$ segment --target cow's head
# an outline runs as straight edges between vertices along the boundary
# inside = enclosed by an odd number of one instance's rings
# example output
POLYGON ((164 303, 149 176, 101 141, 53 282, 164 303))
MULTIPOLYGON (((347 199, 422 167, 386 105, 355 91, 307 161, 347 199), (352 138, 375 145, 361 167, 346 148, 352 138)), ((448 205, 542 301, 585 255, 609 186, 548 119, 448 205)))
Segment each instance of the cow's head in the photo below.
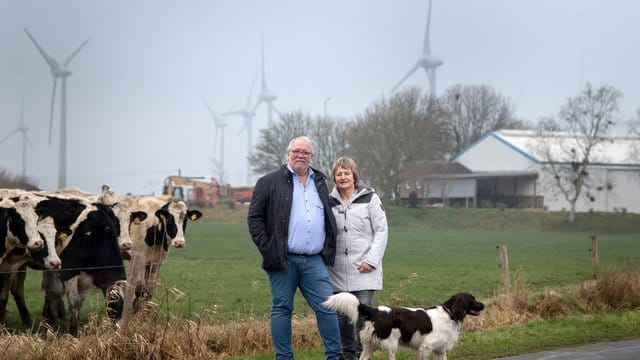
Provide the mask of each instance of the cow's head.
POLYGON ((138 225, 147 218, 147 213, 143 211, 130 211, 127 206, 121 203, 116 203, 112 205, 113 211, 117 218, 120 225, 120 234, 118 238, 118 244, 122 252, 125 253, 133 248, 133 242, 130 233, 130 226, 134 226, 138 225))
POLYGON ((166 235, 170 241, 172 247, 181 248, 185 246, 185 233, 188 220, 194 221, 202 217, 202 213, 196 210, 189 210, 183 201, 170 201, 164 205, 161 209, 156 212, 156 216, 164 223, 166 235))
POLYGON ((56 250, 56 245, 62 242, 71 235, 72 232, 70 228, 64 227, 56 228, 52 217, 48 217, 39 220, 37 226, 38 231, 42 239, 46 244, 44 248, 38 251, 31 252, 31 255, 35 260, 42 261, 46 269, 59 269, 61 266, 61 261, 56 250))
POLYGON ((22 195, 14 200, 5 199, 0 204, 1 207, 6 208, 6 212, 8 220, 8 227, 16 246, 23 247, 31 251, 36 251, 42 249, 45 245, 37 230, 38 215, 36 214, 34 206, 34 199, 29 195, 22 195))

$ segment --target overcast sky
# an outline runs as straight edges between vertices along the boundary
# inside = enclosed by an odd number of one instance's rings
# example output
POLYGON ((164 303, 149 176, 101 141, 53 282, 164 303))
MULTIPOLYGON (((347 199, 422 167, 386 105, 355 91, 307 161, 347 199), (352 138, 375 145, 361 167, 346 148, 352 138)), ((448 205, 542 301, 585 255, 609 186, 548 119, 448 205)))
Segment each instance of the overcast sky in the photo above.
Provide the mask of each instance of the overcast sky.
MULTIPOLYGON (((244 107, 253 80, 260 68, 260 38, 264 33, 267 82, 278 98, 273 104, 281 111, 301 110, 315 116, 324 114, 352 119, 375 101, 390 95, 393 86, 414 65, 421 52, 427 18, 428 0, 286 0, 172 1, 0 0, 0 139, 19 124, 22 93, 26 92, 24 119, 30 130, 27 134, 36 149, 27 150, 27 175, 48 191, 57 188, 60 104, 58 87, 51 147, 47 145, 52 79, 49 68, 22 28, 26 27, 48 54, 62 62, 87 38, 91 39, 68 66, 74 72, 67 80, 67 186, 98 192, 102 184, 110 184, 117 192, 160 193, 164 178, 181 170, 183 175, 211 177, 212 167, 214 124, 203 102, 205 97, 217 113, 244 107)), ((595 86, 610 85, 622 92, 620 120, 630 120, 640 107, 639 65, 640 61, 640 2, 635 0, 433 0, 431 28, 431 51, 445 62, 437 71, 437 94, 456 84, 490 86, 513 103, 516 115, 532 123, 544 116, 555 115, 568 97, 577 95, 588 80, 595 86)), ((233 185, 246 184, 247 135, 241 132, 242 118, 232 117, 225 131, 225 166, 228 181, 233 185)), ((14 175, 21 174, 21 136, 15 135, 0 145, 0 166, 14 175)), ((262 105, 254 120, 254 145, 259 141, 258 129, 266 127, 266 106, 262 105)), ((428 89, 427 75, 420 69, 404 83, 428 89)), ((254 90, 252 101, 257 99, 259 80, 254 90)))

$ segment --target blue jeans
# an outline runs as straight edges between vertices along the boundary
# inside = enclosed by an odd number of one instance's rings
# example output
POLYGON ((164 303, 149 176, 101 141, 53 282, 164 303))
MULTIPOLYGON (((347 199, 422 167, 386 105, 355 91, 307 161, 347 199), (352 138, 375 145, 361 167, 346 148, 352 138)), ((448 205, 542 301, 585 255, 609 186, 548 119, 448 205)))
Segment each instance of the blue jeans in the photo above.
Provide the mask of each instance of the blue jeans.
POLYGON ((289 263, 287 269, 280 271, 268 271, 272 300, 270 324, 273 343, 277 359, 294 359, 292 347, 292 329, 291 320, 294 307, 294 298, 296 290, 300 288, 302 294, 315 313, 319 332, 324 344, 325 358, 329 360, 337 360, 341 358, 341 344, 338 320, 336 313, 321 306, 322 302, 326 300, 328 296, 332 295, 332 289, 329 279, 328 271, 321 255, 296 255, 288 254, 289 263))
MULTIPOLYGON (((359 332, 362 328, 364 324, 364 317, 359 317, 356 324, 351 324, 347 316, 339 313, 338 317, 340 328, 342 348, 343 360, 349 360, 358 359, 362 351, 362 347, 359 338, 359 332)), ((355 295, 361 303, 371 306, 373 305, 374 290, 363 290, 359 291, 352 291, 351 294, 355 295)))

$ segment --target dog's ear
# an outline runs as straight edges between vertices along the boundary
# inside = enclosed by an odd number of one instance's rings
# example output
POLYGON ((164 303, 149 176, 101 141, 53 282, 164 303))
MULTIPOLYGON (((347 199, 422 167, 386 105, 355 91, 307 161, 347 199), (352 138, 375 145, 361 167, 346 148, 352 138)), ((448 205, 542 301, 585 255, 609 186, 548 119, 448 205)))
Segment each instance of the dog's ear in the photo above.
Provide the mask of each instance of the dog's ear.
POLYGON ((449 299, 445 302, 444 306, 450 310, 452 315, 453 320, 458 321, 462 321, 466 314, 466 310, 468 306, 468 299, 460 294, 456 294, 449 299))

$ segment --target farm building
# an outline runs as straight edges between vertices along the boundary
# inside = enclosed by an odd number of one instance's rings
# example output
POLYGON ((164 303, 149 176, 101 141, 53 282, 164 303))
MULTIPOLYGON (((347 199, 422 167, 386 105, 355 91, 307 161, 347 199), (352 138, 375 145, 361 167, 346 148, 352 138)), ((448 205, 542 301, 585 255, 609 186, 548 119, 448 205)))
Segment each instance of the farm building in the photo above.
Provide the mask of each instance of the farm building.
MULTIPOLYGON (((552 176, 543 168, 550 163, 539 153, 541 139, 535 131, 525 130, 500 130, 488 133, 455 156, 450 163, 438 169, 431 167, 417 167, 407 170, 407 181, 401 189, 401 196, 409 202, 421 203, 428 206, 542 208, 554 211, 568 209, 569 204, 558 192, 552 176)), ((627 136, 611 136, 594 148, 588 168, 590 188, 583 193, 577 204, 576 211, 625 211, 640 213, 640 163, 637 150, 640 143, 640 138, 627 136)), ((556 148, 571 148, 576 138, 565 133, 546 133, 545 139, 553 139, 556 148)), ((567 167, 570 163, 563 160, 560 150, 554 149, 556 164, 567 167)))

